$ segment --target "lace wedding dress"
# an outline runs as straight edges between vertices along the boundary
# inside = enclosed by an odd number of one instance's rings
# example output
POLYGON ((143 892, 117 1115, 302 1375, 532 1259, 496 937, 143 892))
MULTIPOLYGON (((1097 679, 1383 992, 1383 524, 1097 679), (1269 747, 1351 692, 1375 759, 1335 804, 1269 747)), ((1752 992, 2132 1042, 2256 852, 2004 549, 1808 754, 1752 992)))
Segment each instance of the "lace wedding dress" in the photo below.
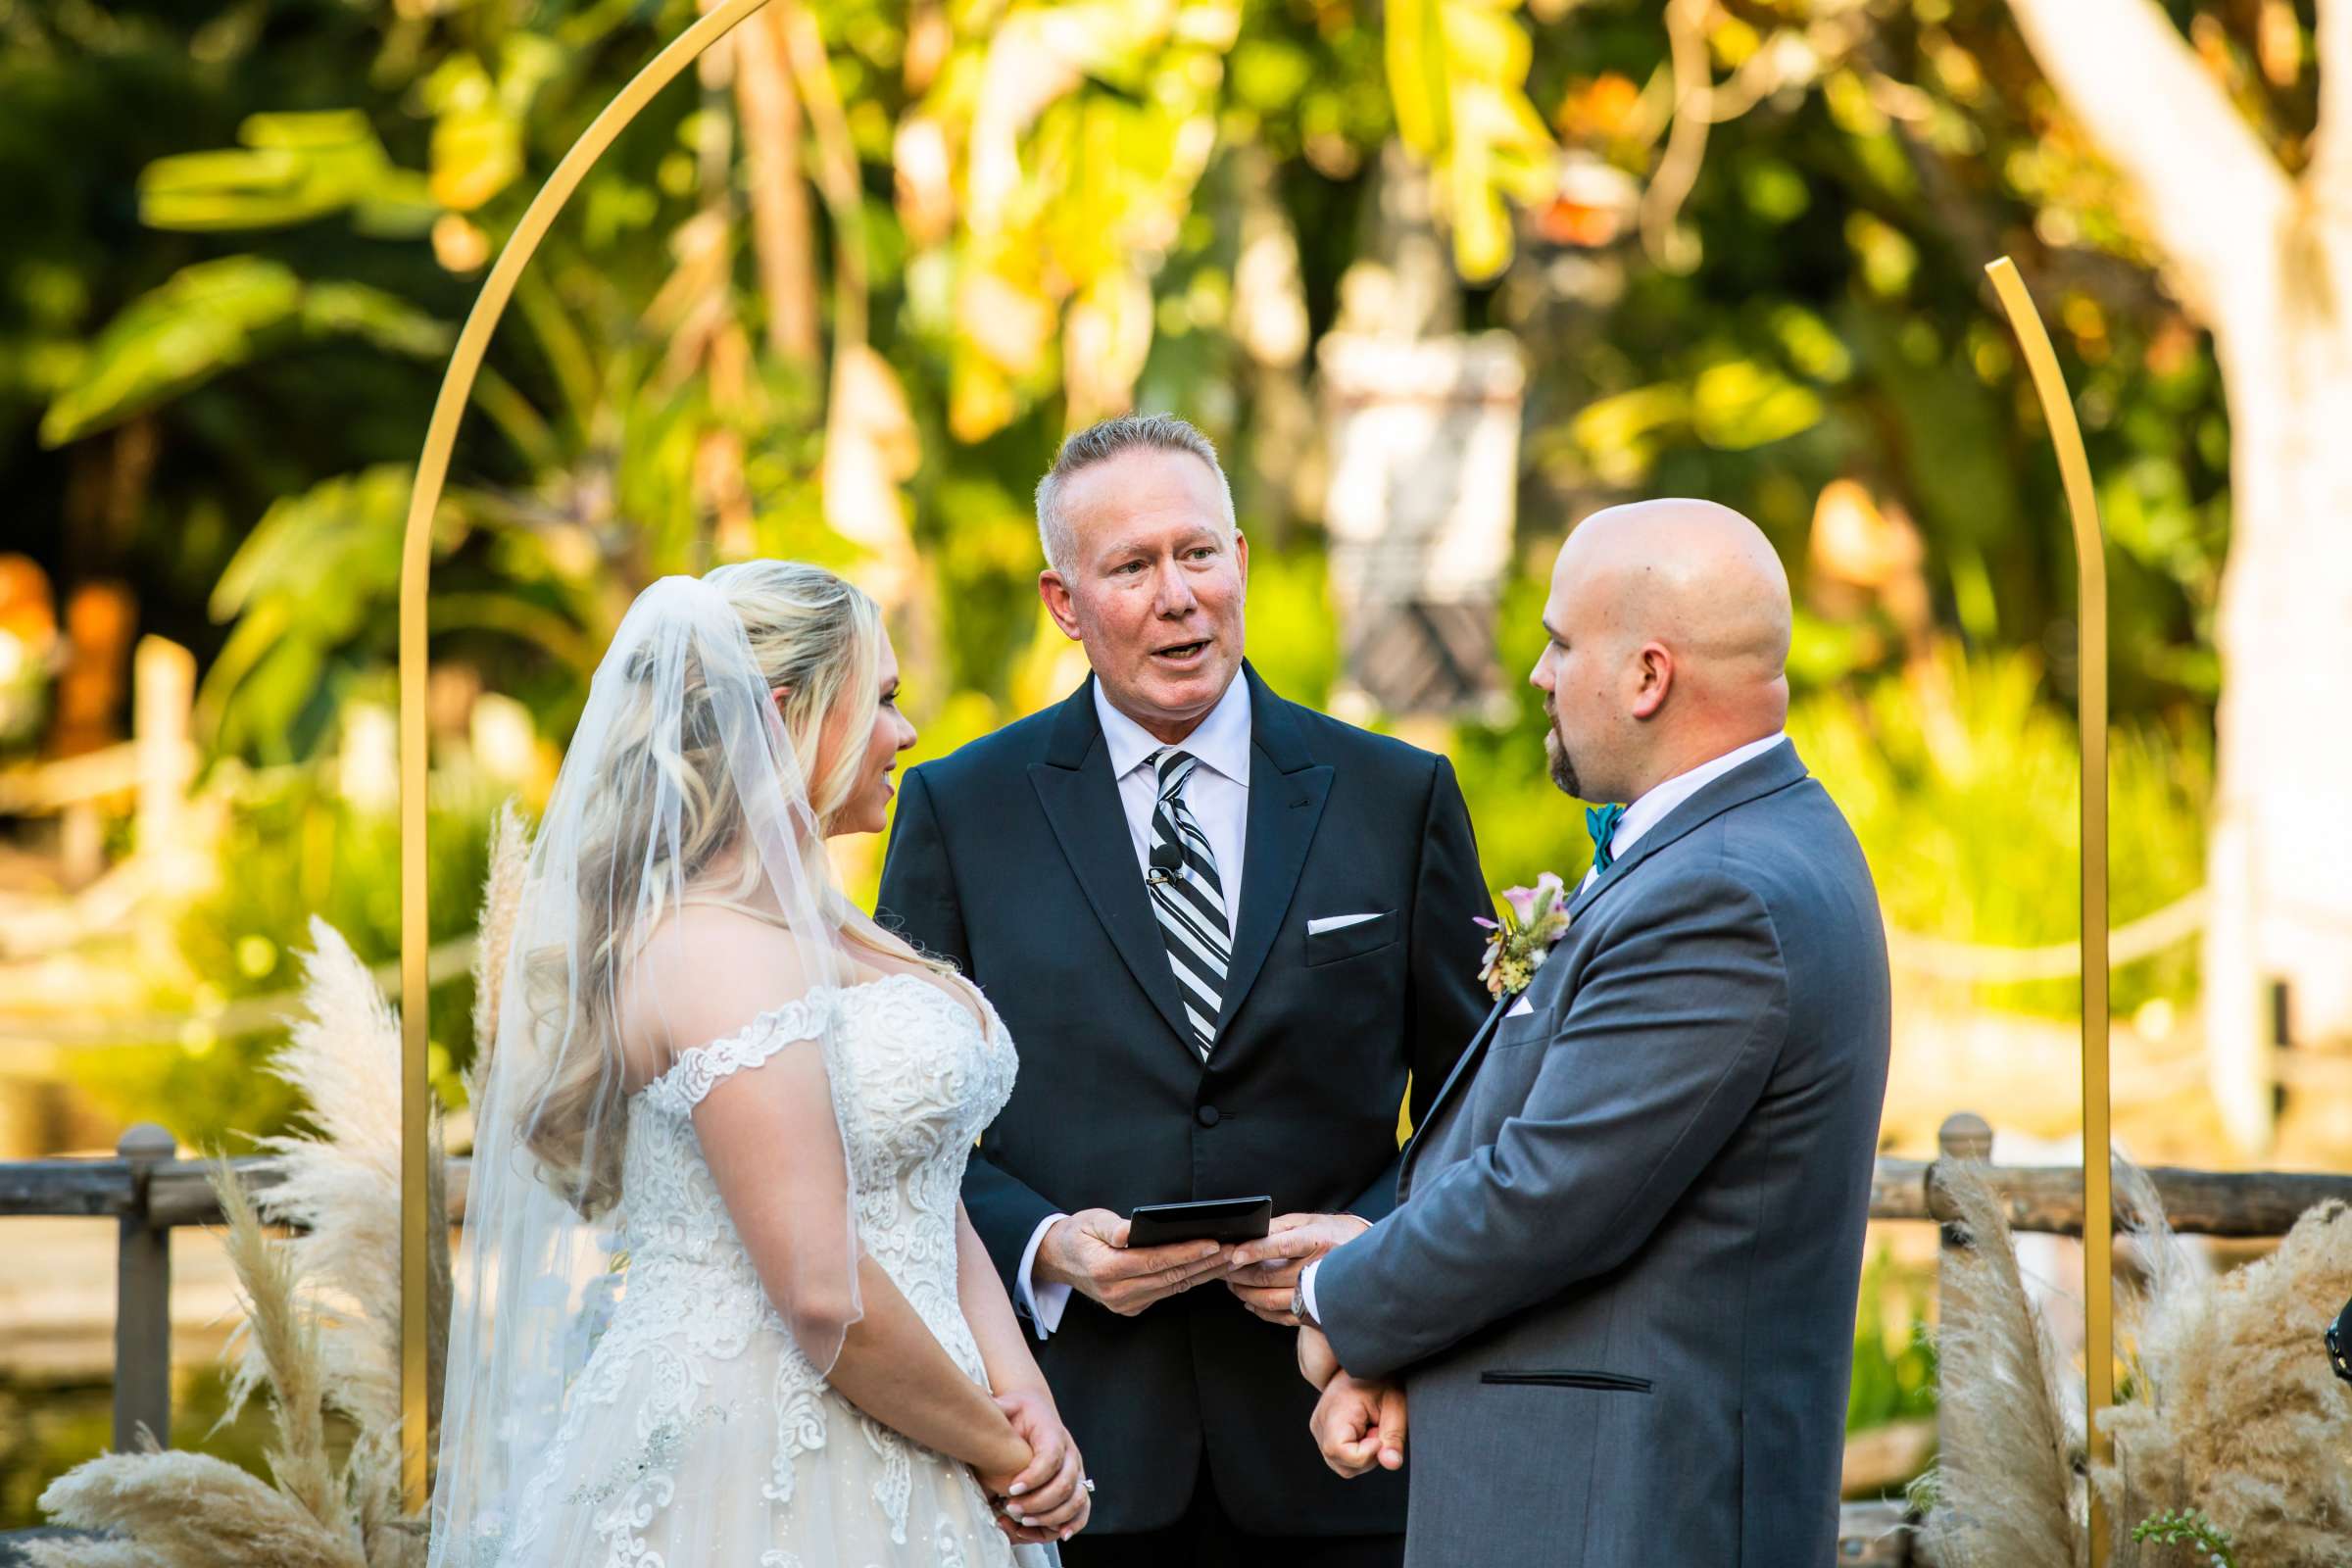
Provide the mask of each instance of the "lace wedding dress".
POLYGON ((736 1034, 685 1052, 631 1103, 615 1250, 627 1258, 609 1285, 610 1311, 584 1317, 579 1332, 594 1339, 544 1453, 501 1538, 476 1542, 471 1561, 500 1568, 968 1568, 1056 1563, 1052 1547, 1014 1547, 995 1526, 987 1497, 963 1465, 912 1444, 836 1395, 800 1349, 762 1289, 701 1154, 690 1112, 721 1078, 756 1069, 789 1045, 823 1038, 854 1174, 859 1238, 964 1373, 985 1384, 982 1360, 957 1299, 956 1200, 973 1142, 1007 1101, 1017 1066, 1011 1041, 983 998, 986 1025, 938 983, 902 973, 866 983, 816 991, 760 1016, 736 1034))

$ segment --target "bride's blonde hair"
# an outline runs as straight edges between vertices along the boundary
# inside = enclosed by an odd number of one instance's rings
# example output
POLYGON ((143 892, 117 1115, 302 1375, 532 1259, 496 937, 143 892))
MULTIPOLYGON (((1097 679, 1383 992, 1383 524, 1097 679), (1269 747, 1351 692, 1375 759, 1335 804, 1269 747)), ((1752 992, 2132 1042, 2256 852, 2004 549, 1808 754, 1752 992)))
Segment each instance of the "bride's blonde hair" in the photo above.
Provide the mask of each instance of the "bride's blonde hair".
MULTIPOLYGON (((557 1190, 587 1218, 608 1211, 619 1196, 625 1143, 627 1067, 615 1005, 624 972, 653 931, 673 909, 658 891, 666 884, 703 901, 761 914, 764 867, 756 854, 739 854, 744 818, 699 660, 688 657, 678 733, 655 733, 655 714, 670 706, 653 689, 655 661, 641 652, 621 674, 643 697, 623 710, 611 741, 612 772, 583 804, 576 886, 578 927, 570 947, 533 955, 528 973, 535 1022, 555 1053, 536 1101, 524 1117, 521 1136, 557 1190), (674 839, 653 832, 652 812, 674 792, 678 819, 674 839), (622 906, 612 889, 655 887, 656 899, 622 906)), ((821 735, 838 712, 843 724, 825 775, 805 781, 818 834, 828 830, 855 788, 880 709, 877 686, 884 630, 880 610, 864 592, 830 571, 795 562, 758 561, 721 568, 709 577, 741 622, 761 678, 775 695, 793 757, 806 768, 817 764, 821 735)), ((844 934, 868 943, 854 920, 844 934)))

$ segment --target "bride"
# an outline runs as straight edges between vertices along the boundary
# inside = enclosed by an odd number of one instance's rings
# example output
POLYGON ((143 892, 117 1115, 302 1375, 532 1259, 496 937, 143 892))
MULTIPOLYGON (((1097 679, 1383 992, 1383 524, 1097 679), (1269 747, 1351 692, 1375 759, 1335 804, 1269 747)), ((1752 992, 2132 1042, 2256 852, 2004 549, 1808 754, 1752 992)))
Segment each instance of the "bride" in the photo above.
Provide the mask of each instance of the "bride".
POLYGON ((1092 1487, 957 1194, 973 1141, 1010 1095, 1016 1056, 1002 1022, 977 989, 882 930, 830 887, 822 837, 883 827, 894 759, 914 737, 898 709, 896 661, 873 602, 829 572, 797 564, 758 562, 658 582, 636 600, 600 666, 533 849, 478 1095, 469 1210, 451 1328, 429 1558, 432 1568, 858 1568, 1054 1564, 1055 1544, 1085 1525, 1092 1487))

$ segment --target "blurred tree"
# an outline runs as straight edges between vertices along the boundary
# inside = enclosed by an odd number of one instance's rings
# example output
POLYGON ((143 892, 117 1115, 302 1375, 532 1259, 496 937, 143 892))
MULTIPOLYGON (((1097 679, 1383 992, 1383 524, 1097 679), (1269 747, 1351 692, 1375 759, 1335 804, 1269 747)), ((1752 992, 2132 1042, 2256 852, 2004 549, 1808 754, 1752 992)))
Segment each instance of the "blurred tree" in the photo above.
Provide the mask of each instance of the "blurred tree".
POLYGON ((2016 19, 2064 101, 2130 183, 2172 288, 2214 333, 2232 412, 2233 538, 2217 633, 2228 681, 2219 714, 2219 784, 2208 858, 2213 907, 2205 948, 2207 1030, 2217 1097, 2233 1135, 2256 1151, 2267 1145, 2274 1101, 2266 983, 2287 984, 2299 1032, 2317 1037, 2352 1036, 2352 834, 2340 799, 2352 766, 2352 741, 2323 719, 2352 694, 2352 458, 2340 436, 2352 423, 2352 4, 2322 0, 2315 36, 2284 0, 2251 6, 2251 35, 2199 11, 2184 35, 2155 0, 2012 0, 2016 19), (2308 61, 2318 66, 2317 117, 2275 113, 2269 88, 2302 91, 2308 61))
MULTIPOLYGON (((525 283, 477 399, 495 438, 469 432, 437 545, 436 657, 505 662, 562 711, 628 596, 650 575, 761 551, 857 564, 927 665, 972 557, 1008 565, 999 523, 965 531, 935 510, 980 481, 1018 499, 1061 429, 1130 406, 1162 341, 1297 289, 1296 271, 1235 299, 1238 231, 1290 250, 1289 215, 1235 178, 1201 186, 1222 147, 1354 165, 1390 131, 1387 103, 1401 92, 1407 140, 1440 170, 1463 267, 1494 272, 1513 248, 1504 198, 1543 195, 1556 145, 1524 94, 1530 43, 1506 3, 1432 0, 1396 8, 1387 46, 1348 10, 1221 0, 946 6, 779 0, 703 60, 699 95, 667 94, 595 172, 525 283)), ((153 231, 244 241, 247 251, 199 258, 134 293, 83 343, 57 346, 39 430, 45 445, 82 449, 137 422, 236 447, 255 432, 215 401, 275 384, 323 344, 352 341, 428 368, 448 349, 457 301, 519 217, 534 180, 680 15, 608 4, 528 17, 483 0, 431 9, 363 8, 374 55, 364 84, 322 73, 306 102, 365 86, 358 103, 246 113, 232 148, 162 156, 139 171, 139 220, 153 231), (344 278, 390 252, 436 273, 390 289, 344 278)), ((283 484, 208 603, 232 631, 206 682, 220 745, 271 760, 315 754, 344 687, 381 661, 400 468, 386 463, 283 484), (348 566, 320 585, 321 559, 348 566)), ((207 37, 231 79, 262 75, 259 25, 207 37)), ((1192 403, 1228 368, 1221 355, 1178 375, 1173 401, 1192 403)), ((1291 350, 1252 346, 1277 370, 1299 360, 1303 321, 1291 350)))
MULTIPOLYGON (((2174 178, 2179 220, 2233 253, 2271 229, 2197 204, 2183 173, 2238 153, 2169 157, 2171 138, 2208 144, 2215 115, 2237 143, 2285 168, 2301 167, 2316 116, 2310 9, 2279 1, 2123 5, 2019 5, 1997 0, 1671 0, 1671 4, 1585 4, 1537 65, 1533 93, 1555 110, 1573 168, 1598 166, 1637 183, 1577 180, 1531 225, 1541 237, 1495 299, 1549 370, 1536 387, 1535 474, 1569 512, 1634 491, 1691 490, 1747 505, 1801 572, 1800 687, 1921 661, 1942 638, 2037 652, 2058 697, 2072 694, 2072 578, 2055 469, 1980 269, 2000 253, 2015 254, 2055 332, 2086 429, 2115 554, 2112 642, 2120 715, 2201 727, 2218 691, 2225 582, 2247 576, 2244 536, 2225 577, 2234 470, 2237 512, 2277 491, 2289 457, 2320 473, 2326 443, 2232 449, 2229 430, 2248 417, 2238 383, 2270 360, 2203 339, 2201 296, 2161 286, 2166 231, 2139 183, 2174 178), (2081 72, 2137 116, 2131 158, 2104 158, 2102 119, 2030 44, 2029 11, 2061 16, 2081 72), (2110 41, 2153 36, 2173 62, 2151 75, 2110 41), (2195 76, 2199 103, 2176 115, 2181 71, 2195 76)), ((2261 808, 2262 837, 2333 891, 2270 909, 2261 953, 2272 973, 2291 973, 2306 951, 2284 912, 2342 943, 2342 829, 2335 816, 2271 838, 2298 808, 2261 808)), ((2240 946, 2212 993, 2211 1031, 2240 1112, 2268 1102, 2268 1086, 2248 1071, 2255 989, 2240 946)), ((2267 616, 2262 647, 2249 707, 2283 713, 2270 669, 2350 669, 2340 613, 2323 636, 2267 616)), ((2301 602, 2319 612, 2344 574, 2311 544, 2282 552, 2301 602)), ((2298 1023, 2313 1035, 2345 1027, 2326 1009, 2343 976, 2309 948, 2323 971, 2297 983, 2298 1023)), ((2240 760, 2238 788, 2307 795, 2331 773, 2240 760)), ((2209 880, 2225 905, 2245 858, 2216 839, 2209 880)), ((2276 414, 2316 370, 2268 373, 2261 395, 2276 414)), ((2330 512, 2315 500, 2272 535, 2309 540, 2330 512)), ((2270 284, 2229 289, 2249 312, 2270 284)), ((2213 941, 2241 942, 2225 907, 2213 941)), ((2270 877, 2268 898, 2305 884, 2270 877)), ((2254 800, 2218 814, 2217 834, 2254 800)))

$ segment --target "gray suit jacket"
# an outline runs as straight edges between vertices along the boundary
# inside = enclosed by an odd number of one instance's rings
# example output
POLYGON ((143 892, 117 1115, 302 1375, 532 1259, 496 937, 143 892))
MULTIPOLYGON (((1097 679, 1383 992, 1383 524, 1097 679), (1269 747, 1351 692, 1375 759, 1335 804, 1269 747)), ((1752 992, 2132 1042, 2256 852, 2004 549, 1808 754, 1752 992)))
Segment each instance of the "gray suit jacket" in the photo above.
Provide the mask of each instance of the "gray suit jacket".
POLYGON ((1398 1210, 1320 1265, 1316 1305, 1342 1363, 1357 1375, 1403 1378, 1410 1421, 1410 1568, 1626 1568, 1660 1561, 1736 1568, 1813 1568, 1832 1559, 1859 1270, 1889 1043, 1889 992, 1883 928, 1869 869, 1841 814, 1786 744, 1714 780, 1671 812, 1572 905, 1572 926, 1527 992, 1531 1012, 1496 1005, 1405 1154, 1398 1210))

